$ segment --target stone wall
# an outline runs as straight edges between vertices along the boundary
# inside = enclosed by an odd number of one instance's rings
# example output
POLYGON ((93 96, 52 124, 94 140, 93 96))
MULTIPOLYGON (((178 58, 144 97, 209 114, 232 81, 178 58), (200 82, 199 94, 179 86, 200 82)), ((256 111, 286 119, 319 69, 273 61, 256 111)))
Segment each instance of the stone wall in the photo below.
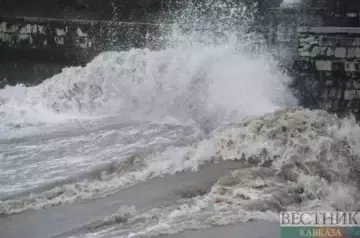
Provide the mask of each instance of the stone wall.
POLYGON ((360 113, 359 109, 360 105, 360 28, 330 27, 300 27, 298 30, 298 56, 297 61, 300 66, 300 72, 305 73, 310 71, 312 75, 308 74, 307 76, 312 78, 314 87, 313 98, 317 98, 318 106, 335 113, 343 114, 351 112, 358 116, 360 113))
POLYGON ((134 23, 101 21, 73 20, 69 21, 56 19, 24 18, 8 18, 2 17, 0 20, 0 43, 1 55, 0 61, 6 60, 7 61, 11 58, 15 58, 19 59, 18 55, 21 54, 21 59, 27 55, 21 53, 35 52, 32 56, 40 59, 48 57, 53 61, 56 56, 61 56, 70 60, 84 61, 88 61, 88 58, 102 51, 112 49, 120 49, 122 50, 134 47, 144 47, 149 45, 157 35, 158 26, 150 23, 142 23, 132 22, 134 23))
POLYGON ((129 22, 95 21, 85 20, 73 20, 69 21, 65 20, 46 18, 31 18, 27 17, 17 18, 0 17, 0 82, 5 80, 11 84, 22 82, 35 77, 37 82, 42 82, 38 78, 44 79, 51 76, 58 70, 67 65, 76 65, 88 63, 95 56, 101 52, 109 50, 126 50, 130 48, 137 48, 148 47, 153 48, 157 47, 159 29, 158 25, 149 23, 129 22), (20 64, 26 70, 29 76, 18 75, 11 70, 19 67, 20 64), (50 61, 54 70, 39 70, 38 64, 44 63, 48 64, 50 61), (30 69, 34 67, 34 74, 30 69))

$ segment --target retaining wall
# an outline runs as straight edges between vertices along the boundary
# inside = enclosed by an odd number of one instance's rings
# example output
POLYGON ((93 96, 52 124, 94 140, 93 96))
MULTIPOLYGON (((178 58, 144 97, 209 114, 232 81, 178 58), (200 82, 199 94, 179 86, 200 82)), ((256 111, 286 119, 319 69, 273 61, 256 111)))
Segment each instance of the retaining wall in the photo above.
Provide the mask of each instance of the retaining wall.
POLYGON ((94 21, 86 20, 67 20, 47 18, 32 18, 28 17, 14 18, 0 17, 0 84, 5 82, 12 84, 26 82, 40 82, 44 79, 51 76, 56 72, 60 72, 61 68, 68 65, 78 65, 87 63, 95 56, 101 52, 109 50, 125 50, 131 48, 140 48, 144 47, 155 48, 159 45, 159 26, 151 23, 131 22, 94 21), (18 70, 26 71, 28 75, 27 77, 17 72, 18 70), (39 64, 47 64, 51 69, 46 69, 46 67, 38 67, 39 64))
POLYGON ((301 72, 313 72, 312 79, 315 85, 313 95, 318 98, 319 106, 329 111, 341 114, 350 112, 359 117, 360 97, 360 28, 342 27, 299 27, 297 31, 298 33, 298 54, 297 63, 302 66, 301 72))
MULTIPOLYGON (((35 57, 39 60, 45 59, 56 60, 56 58, 61 56, 70 60, 88 61, 88 58, 102 51, 112 49, 127 49, 133 47, 144 47, 149 45, 157 35, 158 25, 149 23, 131 22, 88 21, 86 20, 74 20, 68 21, 59 19, 23 18, 6 18, 0 18, 0 44, 1 50, 0 61, 7 61, 11 58, 18 59, 23 50, 27 53, 33 51, 35 55, 29 55, 29 57, 35 57)), ((22 58, 27 56, 22 54, 22 58)))

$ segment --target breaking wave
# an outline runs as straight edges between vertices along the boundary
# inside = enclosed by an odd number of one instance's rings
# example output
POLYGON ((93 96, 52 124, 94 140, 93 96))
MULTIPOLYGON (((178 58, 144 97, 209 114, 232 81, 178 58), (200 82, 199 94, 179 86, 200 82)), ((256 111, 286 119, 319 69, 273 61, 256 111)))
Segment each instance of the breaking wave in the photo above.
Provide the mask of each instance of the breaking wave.
MULTIPOLYGON (((223 131, 212 138, 211 154, 216 156, 205 156, 220 164, 224 160, 235 160, 242 164, 243 168, 235 170, 218 180, 207 194, 196 196, 178 205, 163 208, 154 208, 144 213, 133 212, 131 216, 121 220, 117 214, 99 223, 93 224, 88 228, 98 237, 117 236, 131 233, 129 237, 141 237, 145 235, 152 235, 171 234, 190 229, 203 229, 218 225, 225 225, 254 220, 278 220, 278 213, 282 211, 291 210, 331 211, 358 210, 360 205, 359 200, 359 178, 360 166, 358 145, 360 141, 359 132, 360 128, 353 118, 340 119, 323 111, 313 111, 297 109, 288 109, 247 120, 228 130, 223 131)), ((185 158, 190 161, 195 158, 185 158)))
POLYGON ((201 197, 200 202, 206 202, 207 206, 223 205, 232 209, 236 207, 251 211, 270 211, 277 212, 288 209, 311 209, 354 210, 359 209, 359 182, 360 165, 359 158, 360 128, 353 119, 340 119, 323 111, 311 111, 303 109, 287 109, 246 120, 230 128, 215 132, 210 138, 195 143, 189 146, 169 147, 163 152, 150 154, 145 158, 132 158, 125 162, 115 165, 104 172, 99 179, 58 187, 52 190, 15 200, 1 202, 1 213, 6 214, 45 207, 108 194, 128 186, 167 174, 173 174, 187 170, 196 170, 206 163, 221 163, 226 160, 235 160, 242 164, 243 168, 235 171, 220 179, 213 187, 209 193, 201 197))
POLYGON ((43 127, 49 124, 66 123, 70 121, 96 118, 116 115, 122 121, 141 120, 160 122, 164 120, 182 124, 193 123, 213 129, 220 124, 251 115, 258 115, 288 106, 295 106, 297 102, 288 87, 291 81, 277 66, 277 62, 264 47, 265 40, 262 35, 251 31, 254 17, 253 7, 238 3, 217 1, 206 2, 193 5, 192 3, 183 10, 176 14, 176 19, 170 28, 164 26, 163 33, 158 42, 163 42, 160 50, 140 49, 132 49, 128 51, 102 53, 84 67, 72 67, 63 69, 63 72, 34 87, 27 87, 23 85, 8 86, 0 91, 0 130, 8 136, 10 131, 31 127, 43 127))
POLYGON ((189 171, 200 171, 209 164, 219 165, 234 160, 238 165, 236 169, 219 178, 211 185, 198 191, 189 191, 190 195, 167 206, 156 206, 144 212, 134 207, 122 207, 118 213, 85 227, 80 233, 96 233, 96 237, 120 236, 124 234, 134 237, 178 232, 187 229, 198 229, 256 219, 275 219, 281 210, 360 210, 359 188, 360 168, 360 128, 353 118, 340 118, 321 110, 308 110, 297 107, 297 101, 289 87, 291 80, 277 65, 276 61, 267 51, 260 34, 251 32, 253 16, 247 7, 234 7, 231 2, 206 2, 207 12, 203 15, 201 5, 190 7, 183 11, 170 30, 165 31, 161 50, 133 49, 127 51, 102 53, 84 67, 72 67, 34 87, 19 85, 6 87, 0 91, 0 186, 6 187, 7 198, 0 200, 0 215, 7 216, 18 213, 108 196, 148 181, 168 175, 173 176, 189 171), (190 27, 182 29, 182 23, 190 27), (176 129, 168 127, 176 125, 176 129))
POLYGON ((146 49, 136 49, 125 52, 109 52, 101 54, 85 67, 74 67, 66 69, 61 73, 35 87, 27 87, 20 85, 13 87, 7 87, 0 91, 0 127, 5 132, 11 128, 16 129, 28 126, 39 126, 43 124, 65 122, 71 119, 80 119, 92 116, 118 116, 120 120, 126 121, 135 120, 147 120, 159 122, 168 118, 173 118, 182 124, 196 122, 202 126, 207 121, 215 125, 221 122, 242 118, 242 116, 257 115, 278 109, 289 104, 295 105, 296 101, 288 91, 287 86, 290 81, 285 76, 281 76, 271 67, 266 66, 266 58, 254 59, 230 46, 216 46, 194 45, 188 48, 167 49, 160 51, 153 51, 146 49))

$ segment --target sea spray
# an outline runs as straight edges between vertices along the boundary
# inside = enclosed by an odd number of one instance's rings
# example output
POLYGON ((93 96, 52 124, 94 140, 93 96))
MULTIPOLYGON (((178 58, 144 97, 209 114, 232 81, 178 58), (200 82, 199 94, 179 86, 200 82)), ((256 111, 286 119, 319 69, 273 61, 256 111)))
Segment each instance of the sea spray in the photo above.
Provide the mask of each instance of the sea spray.
POLYGON ((0 107, 1 115, 0 123, 2 128, 15 127, 25 127, 29 125, 40 125, 44 123, 65 122, 71 118, 90 116, 111 116, 118 115, 121 120, 126 121, 140 119, 154 121, 160 121, 166 117, 172 117, 183 123, 192 120, 201 124, 202 118, 208 115, 216 120, 225 121, 230 114, 236 114, 241 116, 266 112, 289 105, 294 105, 296 101, 287 90, 287 85, 290 81, 266 65, 267 58, 254 58, 229 46, 210 46, 199 44, 194 44, 188 48, 166 49, 158 52, 154 51, 135 49, 128 52, 110 52, 101 54, 97 57, 84 68, 70 68, 37 86, 27 88, 23 86, 7 87, 0 91, 2 102, 0 107), (251 106, 256 101, 256 108, 251 106), (202 82, 197 88, 193 86, 202 82), (274 90, 268 90, 270 85, 274 90), (19 96, 6 96, 10 94, 19 96), (227 69, 223 73, 222 68, 227 69))
POLYGON ((17 134, 13 148, 6 142, 0 158, 3 171, 12 180, 2 180, 9 189, 22 182, 17 190, 29 189, 50 180, 54 174, 68 175, 70 170, 81 171, 84 167, 91 171, 95 165, 112 162, 110 169, 96 170, 98 175, 70 181, 43 191, 0 201, 0 214, 6 215, 107 196, 137 184, 167 175, 173 175, 189 170, 199 171, 205 163, 222 163, 226 160, 238 161, 241 167, 221 178, 206 192, 196 193, 178 204, 156 207, 147 211, 135 211, 126 219, 105 219, 103 223, 106 227, 96 226, 96 230, 107 236, 106 229, 110 228, 113 235, 124 232, 121 228, 130 222, 125 233, 134 235, 172 233, 191 228, 195 229, 246 221, 253 218, 274 219, 279 211, 289 209, 358 209, 358 158, 359 128, 353 119, 340 119, 326 112, 287 108, 297 106, 297 101, 288 86, 292 81, 278 66, 276 61, 264 47, 251 47, 262 44, 261 35, 251 30, 253 26, 253 12, 244 7, 232 6, 232 2, 206 1, 202 7, 187 8, 176 17, 173 26, 163 34, 164 45, 160 50, 137 49, 121 52, 104 52, 84 67, 72 67, 35 87, 15 86, 0 90, 0 126, 3 140, 14 133, 33 126, 39 134, 44 133, 48 139, 37 140, 17 134), (177 130, 161 130, 169 121, 180 127, 192 127, 195 135, 199 128, 207 132, 199 138, 177 130), (124 161, 135 150, 147 150, 149 145, 155 148, 163 140, 170 141, 164 148, 124 161), (45 133, 49 126, 58 127, 68 125, 68 136, 45 133), (190 142, 186 145, 180 146, 171 143, 175 136, 190 142), (93 129, 91 122, 99 122, 99 116, 104 126, 93 129), (71 127, 74 119, 84 127, 71 127), (131 130, 124 129, 123 124, 132 124, 131 130), (143 131, 141 123, 152 124, 143 131), (33 155, 24 158, 24 151, 33 155), (22 171, 21 176, 15 171, 22 171))
MULTIPOLYGON (((72 67, 34 87, 27 87, 23 85, 8 86, 0 91, 0 118, 1 138, 21 138, 28 128, 32 128, 23 141, 26 154, 16 154, 6 145, 3 149, 5 155, 1 160, 9 167, 4 167, 4 174, 12 177, 11 184, 7 184, 7 194, 14 187, 16 192, 21 192, 24 187, 30 190, 42 185, 46 181, 50 183, 73 176, 73 169, 82 172, 100 164, 115 161, 119 163, 131 153, 133 148, 148 147, 150 139, 142 141, 145 145, 133 142, 122 134, 124 124, 152 123, 161 127, 165 123, 190 126, 200 129, 208 134, 213 130, 229 123, 239 121, 246 117, 261 115, 278 109, 297 105, 297 101, 288 88, 291 79, 279 69, 273 57, 262 48, 256 51, 248 50, 254 39, 261 39, 260 35, 251 31, 254 17, 253 6, 217 1, 205 1, 194 7, 190 6, 177 14, 174 23, 170 29, 164 29, 163 36, 164 44, 161 50, 135 49, 119 52, 105 52, 99 55, 84 67, 72 67), (70 139, 66 136, 42 141, 42 148, 38 142, 32 140, 31 135, 53 132, 64 128, 62 133, 69 131, 70 139), (100 120, 105 126, 109 123, 114 127, 90 132, 96 135, 88 136, 88 131, 92 124, 100 120), (26 176, 19 181, 17 170, 21 170, 26 176), (115 118, 118 125, 109 122, 110 118, 115 118), (12 167, 12 161, 18 161, 16 169, 12 167), (36 175, 36 171, 43 171, 41 176, 36 175), (59 149, 62 153, 56 153, 53 149, 59 149), (31 146, 36 146, 36 150, 30 150, 31 146), (34 172, 34 165, 40 166, 34 172), (103 141, 109 138, 108 145, 103 141), (134 146, 125 143, 132 142, 134 146)), ((86 188, 90 192, 83 196, 61 194, 62 198, 57 200, 52 195, 50 200, 45 196, 40 205, 32 200, 29 205, 21 206, 17 212, 36 207, 53 205, 93 197, 91 190, 86 188)), ((113 184, 105 179, 105 183, 100 181, 99 192, 116 191, 124 186, 122 182, 113 184), (100 189, 104 185, 106 189, 100 189)), ((134 179, 137 183, 152 177, 145 177, 141 179, 134 179)), ((192 163, 183 167, 180 171, 191 168, 192 163)), ((167 173, 165 165, 164 171, 155 174, 167 173)), ((74 184, 68 184, 70 191, 74 184)), ((98 197, 97 189, 93 189, 98 197)), ((115 175, 113 181, 118 181, 115 175)))
POLYGON ((213 130, 222 120, 226 123, 229 117, 237 119, 245 115, 261 113, 266 108, 266 112, 289 105, 293 106, 297 104, 287 87, 291 81, 277 69, 276 62, 264 48, 249 51, 249 45, 264 45, 263 36, 252 30, 256 13, 256 5, 244 2, 212 0, 212 1, 188 2, 183 8, 172 14, 172 25, 164 24, 159 41, 163 42, 162 50, 134 49, 124 52, 109 52, 101 54, 84 67, 73 67, 65 69, 59 74, 35 87, 26 87, 22 85, 6 88, 0 91, 0 128, 5 132, 17 128, 42 126, 47 123, 65 123, 70 119, 92 116, 118 115, 124 121, 139 119, 157 122, 170 117, 182 123, 195 122, 200 125, 208 123, 213 130), (249 112, 252 102, 260 100, 254 112, 249 112), (270 84, 275 87, 271 92, 267 90, 270 84), (244 92, 255 95, 249 97, 244 92), (279 95, 285 95, 279 101, 279 95))

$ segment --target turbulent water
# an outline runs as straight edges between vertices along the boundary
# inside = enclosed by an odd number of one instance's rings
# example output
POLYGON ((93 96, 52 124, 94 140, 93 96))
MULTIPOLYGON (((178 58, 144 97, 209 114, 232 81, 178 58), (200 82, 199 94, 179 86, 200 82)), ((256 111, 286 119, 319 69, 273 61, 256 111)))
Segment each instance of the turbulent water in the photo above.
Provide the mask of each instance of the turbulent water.
POLYGON ((127 51, 102 53, 84 67, 72 67, 34 87, 19 85, 0 89, 0 215, 7 216, 57 206, 63 206, 106 197, 150 180, 191 170, 201 170, 206 165, 237 161, 239 167, 223 176, 208 188, 164 206, 156 206, 144 211, 125 204, 115 213, 73 234, 77 237, 139 237, 143 235, 156 235, 242 222, 252 219, 276 219, 280 210, 359 210, 360 128, 352 118, 340 119, 321 110, 314 111, 298 108, 297 101, 288 87, 292 80, 276 66, 276 62, 263 48, 249 47, 249 38, 253 44, 254 36, 223 34, 220 39, 201 33, 201 37, 194 31, 180 34, 177 24, 167 33, 168 43, 162 50, 134 49, 127 51))

